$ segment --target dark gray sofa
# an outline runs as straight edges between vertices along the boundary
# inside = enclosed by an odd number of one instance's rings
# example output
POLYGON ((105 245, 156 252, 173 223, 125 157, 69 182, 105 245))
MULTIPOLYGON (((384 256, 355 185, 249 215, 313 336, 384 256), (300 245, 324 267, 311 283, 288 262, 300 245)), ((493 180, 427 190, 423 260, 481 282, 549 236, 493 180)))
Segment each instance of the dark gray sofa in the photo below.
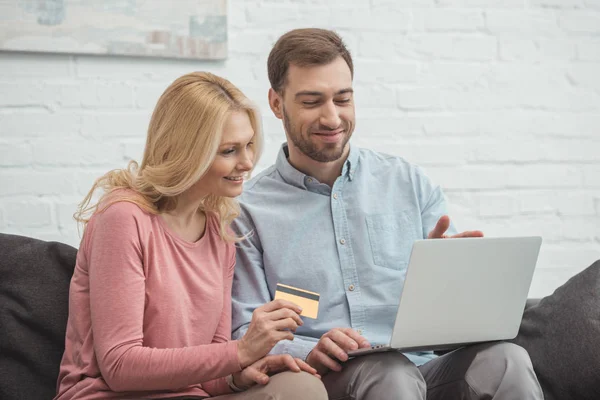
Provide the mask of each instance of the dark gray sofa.
MULTIPOLYGON (((59 365, 64 348, 64 336, 68 313, 68 290, 75 263, 77 249, 62 243, 47 242, 26 237, 0 233, 0 400, 22 400, 51 399, 54 394, 59 365)), ((533 299, 528 302, 519 334, 514 342, 526 348, 530 354, 547 399, 552 400, 600 400, 600 260, 567 282, 553 294, 540 301, 533 299)))
POLYGON ((0 400, 25 400, 52 399, 55 391, 58 369, 64 348, 64 341, 68 312, 68 296, 70 280, 73 272, 77 250, 65 244, 53 242, 46 242, 26 237, 12 235, 0 234, 0 400))

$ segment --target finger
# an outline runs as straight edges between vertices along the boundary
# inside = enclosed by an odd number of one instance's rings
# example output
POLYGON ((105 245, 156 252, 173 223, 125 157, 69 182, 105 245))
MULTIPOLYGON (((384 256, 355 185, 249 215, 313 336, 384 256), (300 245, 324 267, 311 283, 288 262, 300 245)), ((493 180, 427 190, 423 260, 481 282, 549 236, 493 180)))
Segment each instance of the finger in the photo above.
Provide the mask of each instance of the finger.
POLYGON ((278 355, 273 355, 265 357, 266 365, 267 369, 262 372, 268 373, 271 372, 279 372, 285 370, 290 370, 295 372, 299 372, 300 370, 299 366, 295 362, 293 357, 288 354, 282 354, 278 355))
POLYGON ((289 329, 295 332, 298 327, 297 323, 294 319, 290 318, 285 318, 287 319, 278 320, 272 323, 272 325, 275 329, 280 331, 285 329, 289 329))
POLYGON ((268 383, 269 379, 268 375, 258 371, 253 371, 255 372, 253 378, 252 376, 252 380, 258 384, 265 385, 268 383))
POLYGON ((271 312, 283 308, 287 308, 298 313, 298 314, 302 312, 302 308, 299 306, 289 301, 281 299, 277 299, 270 302, 260 307, 263 311, 267 312, 271 312))
MULTIPOLYGON (((350 328, 341 328, 343 329, 339 329, 354 341, 357 343, 359 348, 362 348, 371 347, 371 346, 368 340, 363 336, 355 330, 350 328)), ((347 349, 350 350, 355 350, 353 349, 347 349)))
MULTIPOLYGON (((319 350, 327 355, 331 356, 331 357, 339 359, 341 361, 348 361, 348 356, 346 350, 339 346, 337 342, 331 337, 324 336, 319 342, 318 345, 319 350)), ((342 336, 347 338, 342 332, 337 333, 342 336)), ((359 347, 357 345, 355 342, 355 349, 359 347)))
POLYGON ((287 318, 291 318, 295 321, 297 325, 303 325, 303 322, 299 314, 294 311, 287 308, 282 308, 277 310, 269 312, 266 314, 269 319, 274 321, 283 319, 287 318))
POLYGON ((292 331, 281 330, 283 331, 278 331, 276 335, 275 334, 275 338, 278 342, 282 340, 288 340, 293 341, 294 339, 294 335, 292 331))
POLYGON ((295 358, 294 360, 299 368, 304 371, 314 375, 317 375, 317 371, 316 369, 312 367, 304 361, 298 358, 295 358))
POLYGON ((482 231, 476 230, 474 231, 467 231, 451 236, 451 238, 458 238, 477 237, 483 237, 484 235, 482 231))
POLYGON ((292 358, 289 354, 285 354, 283 358, 283 362, 286 367, 290 370, 296 372, 300 372, 301 370, 297 363, 296 362, 293 357, 292 358))
POLYGON ((349 336, 342 330, 338 329, 334 329, 326 335, 345 353, 352 350, 359 348, 359 343, 349 336))
POLYGON ((439 219, 434 228, 429 234, 428 237, 429 239, 442 238, 444 234, 448 229, 450 225, 450 219, 446 214, 439 219))
POLYGON ((262 359, 257 362, 251 366, 246 368, 242 373, 245 377, 247 379, 258 384, 266 384, 268 381, 268 376, 260 370, 265 367, 266 361, 265 359, 262 359))
POLYGON ((330 357, 325 353, 315 348, 311 353, 312 359, 316 361, 316 363, 320 364, 327 368, 327 369, 332 370, 338 372, 342 369, 340 364, 330 357))

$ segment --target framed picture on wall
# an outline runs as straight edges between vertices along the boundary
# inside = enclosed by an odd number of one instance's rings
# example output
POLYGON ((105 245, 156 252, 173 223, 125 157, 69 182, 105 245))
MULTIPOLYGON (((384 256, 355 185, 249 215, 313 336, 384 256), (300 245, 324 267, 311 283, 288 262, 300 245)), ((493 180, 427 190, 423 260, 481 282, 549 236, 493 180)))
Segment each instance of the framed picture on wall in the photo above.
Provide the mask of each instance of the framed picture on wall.
POLYGON ((168 58, 213 59, 223 59, 227 57, 227 0, 0 0, 0 50, 85 54, 129 55, 168 58))

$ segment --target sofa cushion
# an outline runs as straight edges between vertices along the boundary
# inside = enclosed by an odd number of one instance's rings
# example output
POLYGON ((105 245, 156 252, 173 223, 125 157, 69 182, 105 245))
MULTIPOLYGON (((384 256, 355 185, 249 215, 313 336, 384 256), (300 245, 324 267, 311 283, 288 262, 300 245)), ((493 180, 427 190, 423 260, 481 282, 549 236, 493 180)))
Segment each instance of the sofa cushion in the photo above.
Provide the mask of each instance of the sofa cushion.
POLYGON ((19 399, 50 399, 54 396, 60 361, 64 350, 65 333, 68 314, 68 295, 70 280, 73 273, 77 249, 61 243, 43 241, 21 236, 0 234, 0 399, 6 400, 19 399))
POLYGON ((543 389, 546 400, 596 400, 600 398, 600 260, 573 277, 560 287, 551 295, 544 298, 536 305, 525 311, 519 333, 513 342, 523 347, 529 352, 533 365, 543 389))

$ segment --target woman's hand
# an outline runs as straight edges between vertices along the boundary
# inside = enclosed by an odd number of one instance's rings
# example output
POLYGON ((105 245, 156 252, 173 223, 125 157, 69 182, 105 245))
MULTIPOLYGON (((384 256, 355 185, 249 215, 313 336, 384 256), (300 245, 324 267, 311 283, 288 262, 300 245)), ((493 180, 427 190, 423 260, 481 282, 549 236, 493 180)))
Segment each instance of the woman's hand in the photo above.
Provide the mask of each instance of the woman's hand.
POLYGON ((284 339, 293 340, 295 331, 303 322, 299 315, 302 310, 300 307, 289 301, 279 299, 270 302, 256 309, 253 314, 248 330, 238 343, 238 359, 243 369, 266 355, 279 341, 284 339))
POLYGON ((270 375, 287 370, 296 372, 304 371, 320 378, 316 370, 310 366, 305 362, 298 358, 294 358, 288 354, 272 355, 260 359, 251 365, 245 368, 241 371, 233 374, 233 381, 234 385, 241 389, 245 390, 257 384, 264 385, 268 383, 270 375))

